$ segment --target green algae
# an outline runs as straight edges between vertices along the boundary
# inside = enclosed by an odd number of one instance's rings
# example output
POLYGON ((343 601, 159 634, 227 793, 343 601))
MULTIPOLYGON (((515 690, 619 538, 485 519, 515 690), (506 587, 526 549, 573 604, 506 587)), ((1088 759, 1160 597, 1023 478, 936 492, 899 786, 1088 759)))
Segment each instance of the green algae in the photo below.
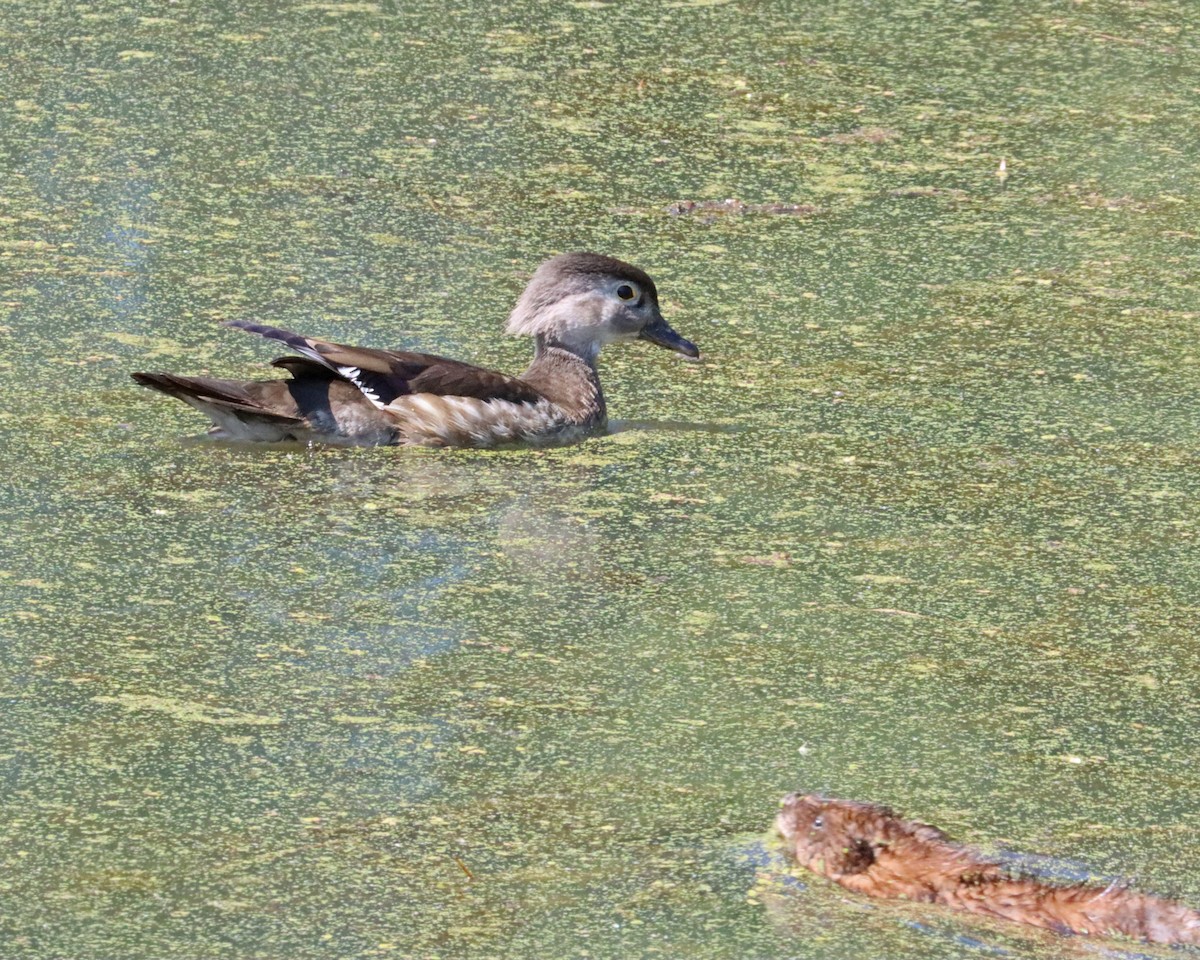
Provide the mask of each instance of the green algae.
POLYGON ((125 694, 116 696, 99 696, 94 698, 96 703, 112 703, 131 711, 146 711, 162 713, 184 723, 197 723, 221 725, 246 725, 251 726, 274 725, 280 723, 280 719, 246 713, 210 704, 191 702, 145 694, 125 694))
POLYGON ((1186 3, 958 4, 924 0, 886 4, 511 4, 175 4, 167 12, 102 1, 49 17, 19 1, 1 14, 0 428, 7 457, 0 587, 7 722, 0 926, 7 956, 959 957, 967 935, 1021 956, 1055 956, 1073 946, 899 906, 868 909, 815 882, 798 891, 744 861, 784 791, 801 786, 891 803, 968 841, 1050 854, 1200 902, 1186 854, 1197 821, 1197 427, 1196 38, 1186 3), (376 345, 410 345, 519 370, 528 347, 496 335, 525 276, 549 252, 585 246, 628 257, 655 274, 672 324, 706 351, 695 366, 637 345, 608 348, 602 361, 616 433, 568 449, 485 453, 239 447, 186 440, 204 430, 197 413, 129 383, 136 368, 264 377, 269 350, 216 324, 235 315, 376 345), (672 216, 673 203, 731 200, 818 208, 812 216, 672 216))

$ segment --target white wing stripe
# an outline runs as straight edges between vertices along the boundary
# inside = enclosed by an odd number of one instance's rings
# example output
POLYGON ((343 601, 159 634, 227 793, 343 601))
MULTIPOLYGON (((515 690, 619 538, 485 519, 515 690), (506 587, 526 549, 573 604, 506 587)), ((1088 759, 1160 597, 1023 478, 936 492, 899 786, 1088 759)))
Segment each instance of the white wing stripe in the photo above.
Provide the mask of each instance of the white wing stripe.
POLYGON ((381 409, 386 409, 386 405, 381 401, 378 391, 363 381, 361 368, 353 366, 340 366, 335 369, 339 374, 355 385, 369 401, 381 409))

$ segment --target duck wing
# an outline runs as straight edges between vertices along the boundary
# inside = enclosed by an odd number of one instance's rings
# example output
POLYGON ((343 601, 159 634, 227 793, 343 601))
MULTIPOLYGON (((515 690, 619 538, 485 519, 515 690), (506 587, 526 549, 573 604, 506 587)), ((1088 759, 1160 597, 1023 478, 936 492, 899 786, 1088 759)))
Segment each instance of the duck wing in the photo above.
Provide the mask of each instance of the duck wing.
POLYGON ((338 378, 353 383, 374 406, 385 409, 398 397, 415 394, 466 397, 485 401, 498 400, 521 404, 535 404, 544 399, 543 394, 525 381, 491 370, 436 355, 350 346, 312 338, 278 328, 234 319, 225 325, 284 343, 300 356, 277 359, 273 364, 287 370, 296 378, 338 378))
POLYGON ((252 417, 256 419, 268 419, 282 426, 292 426, 302 422, 303 413, 288 396, 286 381, 254 382, 231 381, 199 376, 192 377, 160 372, 135 372, 130 375, 139 384, 172 396, 206 412, 216 409, 237 417, 252 417))

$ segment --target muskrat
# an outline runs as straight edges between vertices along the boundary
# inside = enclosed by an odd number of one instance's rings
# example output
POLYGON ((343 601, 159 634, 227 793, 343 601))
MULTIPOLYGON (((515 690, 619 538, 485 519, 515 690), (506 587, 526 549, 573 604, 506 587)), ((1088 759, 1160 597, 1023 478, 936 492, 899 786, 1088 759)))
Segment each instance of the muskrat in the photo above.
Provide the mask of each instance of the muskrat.
POLYGON ((870 896, 941 904, 956 909, 1045 928, 1061 933, 1097 936, 1120 934, 1157 943, 1200 944, 1200 913, 1181 904, 1111 885, 1102 887, 1081 884, 1056 886, 1028 876, 1015 876, 972 850, 951 841, 941 830, 923 823, 902 819, 886 806, 793 793, 785 797, 775 826, 799 864, 853 891, 870 896))

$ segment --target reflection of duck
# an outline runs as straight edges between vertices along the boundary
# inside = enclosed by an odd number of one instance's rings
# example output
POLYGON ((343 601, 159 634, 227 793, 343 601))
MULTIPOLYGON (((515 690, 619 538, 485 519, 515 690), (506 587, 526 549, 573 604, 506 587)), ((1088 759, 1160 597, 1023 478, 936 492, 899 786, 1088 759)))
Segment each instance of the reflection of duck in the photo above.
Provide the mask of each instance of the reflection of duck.
POLYGON ((407 444, 429 446, 484 447, 511 442, 542 444, 570 442, 603 427, 607 414, 595 363, 602 345, 616 340, 643 339, 696 359, 699 348, 678 335, 661 316, 654 282, 643 270, 613 258, 591 253, 569 253, 552 258, 539 267, 509 317, 507 332, 535 337, 535 358, 520 378, 433 355, 346 346, 244 321, 232 321, 229 325, 285 343, 298 354, 273 361, 291 374, 291 379, 247 382, 159 373, 133 373, 136 382, 173 396, 206 413, 215 422, 209 433, 220 438, 259 441, 303 440, 343 445, 407 444))
POLYGON ((902 820, 884 806, 794 793, 786 797, 775 825, 797 863, 856 892, 872 896, 943 904, 959 910, 996 917, 1064 933, 1097 936, 1120 934, 1159 943, 1200 944, 1200 913, 1177 903, 1113 886, 1101 887, 1082 885, 1055 886, 1031 877, 1009 875, 1001 866, 952 841, 938 829, 915 821, 902 820))

